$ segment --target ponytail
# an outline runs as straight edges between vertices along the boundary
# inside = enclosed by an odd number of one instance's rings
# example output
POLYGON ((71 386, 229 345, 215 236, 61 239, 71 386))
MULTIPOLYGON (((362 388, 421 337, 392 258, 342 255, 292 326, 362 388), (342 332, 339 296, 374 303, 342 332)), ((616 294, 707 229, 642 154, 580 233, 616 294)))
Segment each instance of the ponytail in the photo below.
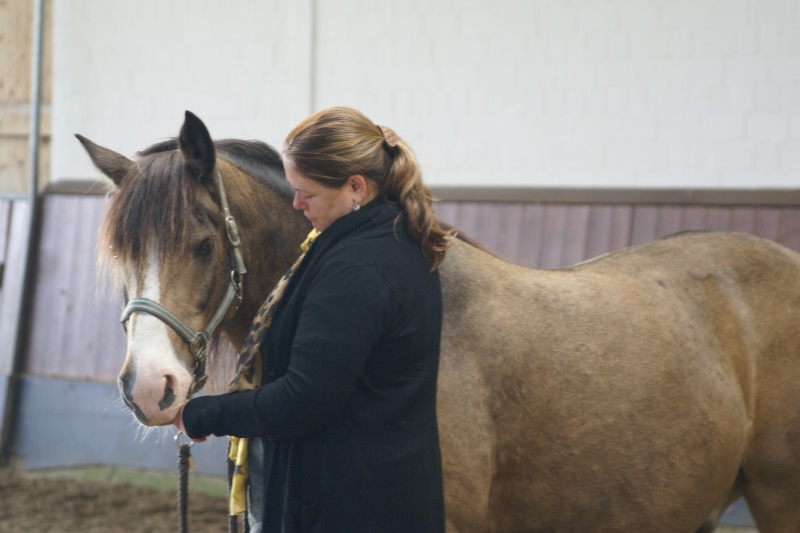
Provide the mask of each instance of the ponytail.
POLYGON ((402 215, 405 219, 408 230, 414 240, 419 243, 422 252, 435 270, 444 259, 450 240, 455 234, 455 230, 444 230, 432 208, 433 196, 429 188, 423 183, 420 168, 412 151, 402 140, 398 139, 396 147, 388 147, 394 151, 391 165, 383 189, 384 193, 389 200, 397 203, 402 209, 402 215))
POLYGON ((284 156, 291 158, 297 169, 305 176, 331 188, 341 188, 350 176, 359 174, 374 184, 381 196, 401 207, 396 223, 404 219, 409 232, 434 270, 440 265, 455 231, 443 229, 432 207, 433 198, 429 188, 423 184, 420 168, 411 149, 388 127, 375 125, 359 111, 343 107, 332 107, 310 116, 291 131, 284 142, 284 156))

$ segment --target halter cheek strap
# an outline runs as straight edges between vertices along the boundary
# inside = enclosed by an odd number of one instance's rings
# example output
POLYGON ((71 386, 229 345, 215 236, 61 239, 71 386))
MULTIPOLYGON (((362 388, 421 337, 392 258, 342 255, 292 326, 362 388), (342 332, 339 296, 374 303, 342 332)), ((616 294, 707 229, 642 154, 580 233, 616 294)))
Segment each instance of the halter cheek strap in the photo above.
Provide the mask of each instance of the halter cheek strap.
POLYGON ((232 270, 231 279, 225 294, 216 311, 203 331, 197 332, 190 328, 175 315, 158 303, 150 299, 137 297, 128 301, 122 312, 121 321, 123 327, 133 312, 144 312, 157 318, 173 329, 187 344, 194 359, 193 376, 194 381, 189 392, 190 396, 202 389, 207 379, 206 368, 206 345, 225 316, 233 306, 235 310, 241 303, 243 295, 243 280, 246 270, 241 251, 241 242, 236 221, 230 212, 221 173, 218 169, 218 185, 220 200, 226 227, 227 236, 231 246, 229 253, 232 270))

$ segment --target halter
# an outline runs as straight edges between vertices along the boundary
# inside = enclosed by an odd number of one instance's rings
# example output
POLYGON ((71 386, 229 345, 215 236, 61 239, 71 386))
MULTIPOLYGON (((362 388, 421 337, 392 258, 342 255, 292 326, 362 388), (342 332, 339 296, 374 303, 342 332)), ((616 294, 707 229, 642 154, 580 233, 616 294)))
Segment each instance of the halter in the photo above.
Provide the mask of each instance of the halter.
POLYGON ((153 300, 139 297, 131 299, 122 311, 121 322, 124 326, 131 314, 135 312, 143 312, 154 316, 169 326, 184 340, 194 358, 193 381, 189 396, 202 389, 207 379, 206 368, 206 345, 235 300, 234 310, 241 304, 243 292, 243 278, 246 270, 240 248, 241 242, 236 221, 230 212, 221 173, 218 169, 218 186, 220 197, 220 202, 224 217, 228 239, 231 245, 229 252, 231 267, 231 279, 226 292, 219 306, 203 331, 196 332, 185 324, 171 312, 153 300))

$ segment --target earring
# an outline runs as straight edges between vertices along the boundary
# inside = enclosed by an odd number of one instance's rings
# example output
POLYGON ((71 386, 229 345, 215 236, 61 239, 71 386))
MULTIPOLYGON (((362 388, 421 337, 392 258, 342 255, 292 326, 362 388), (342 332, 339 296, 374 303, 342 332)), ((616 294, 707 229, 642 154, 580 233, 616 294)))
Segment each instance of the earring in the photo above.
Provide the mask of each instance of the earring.
POLYGON ((353 203, 352 211, 358 211, 361 207, 360 203, 359 202, 354 200, 353 203))

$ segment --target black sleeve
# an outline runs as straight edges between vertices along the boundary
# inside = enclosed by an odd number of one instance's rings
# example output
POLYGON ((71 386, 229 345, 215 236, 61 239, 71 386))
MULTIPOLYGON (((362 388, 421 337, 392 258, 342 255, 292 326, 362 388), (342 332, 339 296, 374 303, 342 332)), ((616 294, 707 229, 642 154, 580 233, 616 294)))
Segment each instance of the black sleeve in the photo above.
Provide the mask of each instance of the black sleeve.
POLYGON ((389 318, 392 302, 390 286, 371 265, 342 267, 329 272, 323 270, 311 284, 302 308, 287 373, 276 381, 253 390, 201 397, 191 400, 184 410, 184 424, 191 438, 210 434, 281 439, 295 438, 313 433, 334 418, 346 404, 373 348, 381 336, 389 318))

